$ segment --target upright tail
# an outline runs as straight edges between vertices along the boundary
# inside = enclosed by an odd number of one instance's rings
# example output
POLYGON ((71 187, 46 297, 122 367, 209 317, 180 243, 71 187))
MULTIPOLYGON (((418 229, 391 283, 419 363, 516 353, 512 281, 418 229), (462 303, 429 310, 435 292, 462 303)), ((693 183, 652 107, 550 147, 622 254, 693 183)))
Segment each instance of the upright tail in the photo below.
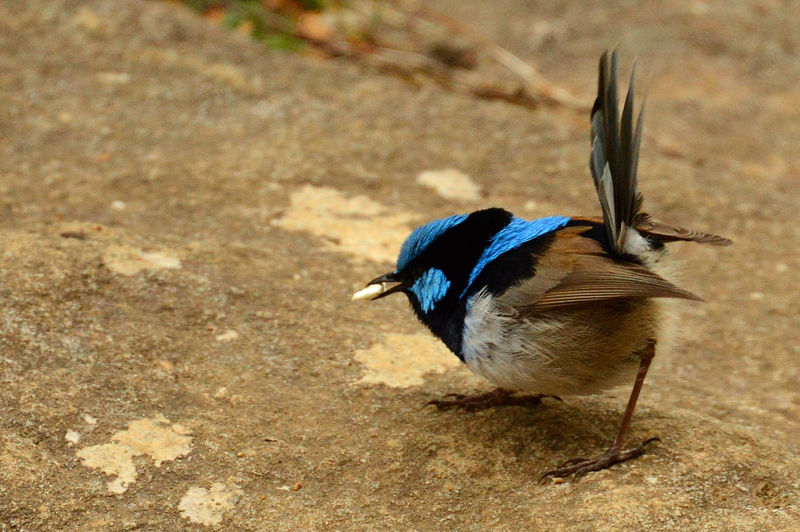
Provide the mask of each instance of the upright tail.
POLYGON ((591 130, 592 148, 590 167, 602 209, 607 242, 611 252, 624 255, 628 229, 633 228, 646 237, 656 241, 665 242, 680 240, 721 245, 728 245, 732 243, 729 239, 716 235, 692 231, 655 221, 651 216, 641 211, 643 199, 637 188, 637 169, 643 125, 644 104, 634 122, 634 91, 635 63, 632 71, 628 90, 620 119, 618 108, 618 54, 613 50, 610 55, 605 51, 601 58, 599 68, 598 93, 591 112, 591 130))

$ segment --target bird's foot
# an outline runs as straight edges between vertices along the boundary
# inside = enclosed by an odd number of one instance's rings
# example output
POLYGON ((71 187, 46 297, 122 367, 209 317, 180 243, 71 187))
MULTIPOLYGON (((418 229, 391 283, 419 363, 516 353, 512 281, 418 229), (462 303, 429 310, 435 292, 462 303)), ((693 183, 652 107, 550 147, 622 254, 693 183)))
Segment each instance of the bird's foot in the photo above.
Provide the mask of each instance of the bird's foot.
POLYGON ((653 437, 644 441, 640 444, 634 447, 622 450, 613 447, 609 449, 601 455, 593 458, 578 458, 567 461, 557 468, 547 472, 539 479, 543 481, 550 477, 555 478, 565 478, 571 476, 578 478, 590 472, 606 469, 615 464, 626 461, 639 456, 643 454, 648 444, 655 441, 660 441, 659 437, 653 437))
POLYGON ((443 399, 428 401, 425 406, 431 405, 436 406, 439 410, 456 409, 468 411, 476 411, 498 406, 534 406, 540 404, 543 398, 550 397, 561 401, 560 397, 542 394, 532 395, 514 395, 514 393, 500 388, 489 392, 470 396, 457 394, 446 394, 443 399))

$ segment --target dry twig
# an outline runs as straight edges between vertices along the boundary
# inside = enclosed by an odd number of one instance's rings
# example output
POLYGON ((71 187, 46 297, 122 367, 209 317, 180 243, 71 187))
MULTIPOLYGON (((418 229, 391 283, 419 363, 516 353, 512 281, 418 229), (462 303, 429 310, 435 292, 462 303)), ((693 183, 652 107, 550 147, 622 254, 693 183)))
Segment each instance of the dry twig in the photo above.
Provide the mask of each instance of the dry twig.
POLYGON ((564 106, 575 110, 586 111, 590 110, 590 105, 580 100, 564 89, 548 81, 535 67, 496 43, 487 39, 464 24, 442 13, 423 6, 419 5, 406 16, 416 16, 428 21, 446 28, 453 33, 460 35, 484 50, 491 57, 521 79, 523 83, 517 92, 533 100, 542 100, 564 106))
MULTIPOLYGON (((476 48, 503 66, 518 78, 518 82, 492 79, 464 68, 457 68, 428 54, 410 50, 382 42, 374 34, 365 42, 349 42, 333 31, 329 37, 323 39, 307 34, 300 27, 294 35, 333 57, 346 57, 361 61, 376 68, 411 78, 416 78, 422 75, 428 76, 449 89, 487 99, 499 99, 517 104, 531 107, 543 102, 562 106, 581 112, 588 111, 590 105, 581 101, 564 89, 548 81, 535 67, 499 45, 485 38, 467 26, 450 17, 426 7, 419 6, 411 9, 382 4, 369 3, 373 10, 380 9, 381 22, 406 33, 417 34, 421 22, 452 35, 456 35, 468 41, 476 48)), ((374 19, 374 13, 365 13, 362 14, 374 19)), ((365 5, 355 2, 352 9, 365 5)))

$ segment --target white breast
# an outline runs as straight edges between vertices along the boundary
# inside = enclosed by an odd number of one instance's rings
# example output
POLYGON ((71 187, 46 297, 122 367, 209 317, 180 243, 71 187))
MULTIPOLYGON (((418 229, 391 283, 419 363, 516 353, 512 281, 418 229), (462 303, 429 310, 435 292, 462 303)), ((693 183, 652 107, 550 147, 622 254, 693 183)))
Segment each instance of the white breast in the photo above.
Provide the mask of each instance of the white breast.
POLYGON ((655 338, 657 333, 658 303, 654 300, 621 302, 616 301, 525 316, 521 316, 512 308, 503 308, 491 294, 483 289, 470 299, 464 326, 462 349, 465 362, 472 371, 502 388, 557 395, 588 394, 623 383, 632 383, 639 363, 638 351, 643 348, 649 338, 655 338))

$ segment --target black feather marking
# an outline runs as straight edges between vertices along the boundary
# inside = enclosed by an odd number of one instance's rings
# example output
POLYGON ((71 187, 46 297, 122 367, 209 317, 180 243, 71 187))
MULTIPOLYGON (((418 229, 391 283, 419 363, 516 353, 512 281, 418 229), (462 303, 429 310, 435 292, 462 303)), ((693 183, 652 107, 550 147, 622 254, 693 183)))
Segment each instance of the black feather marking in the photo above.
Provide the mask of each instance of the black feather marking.
POLYGON ((547 251, 556 236, 557 231, 553 231, 532 239, 520 246, 505 253, 491 262, 475 280, 463 299, 467 300, 478 291, 484 287, 491 293, 497 297, 511 287, 535 275, 536 267, 540 257, 547 251))

